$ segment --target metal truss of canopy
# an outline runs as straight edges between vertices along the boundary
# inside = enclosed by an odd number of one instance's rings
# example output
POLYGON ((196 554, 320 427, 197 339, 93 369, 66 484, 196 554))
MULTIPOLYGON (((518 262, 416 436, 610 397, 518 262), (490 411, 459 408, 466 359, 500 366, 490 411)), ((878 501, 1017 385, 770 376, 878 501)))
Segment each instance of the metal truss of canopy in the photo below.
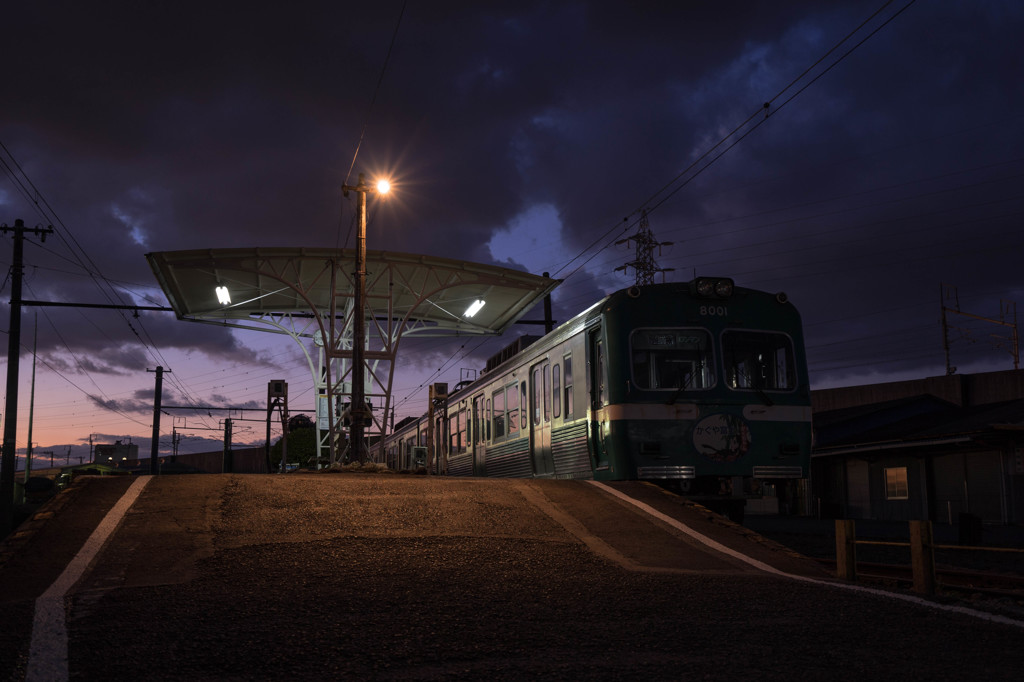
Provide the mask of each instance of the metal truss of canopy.
MULTIPOLYGON (((318 425, 329 434, 320 444, 322 457, 328 450, 331 463, 339 460, 337 444, 344 415, 342 408, 351 394, 355 272, 355 249, 279 248, 212 249, 149 253, 146 258, 178 319, 289 335, 300 343, 310 366, 318 397, 318 425), (315 363, 306 342, 310 338, 317 349, 315 363)), ((366 256, 365 336, 363 342, 365 396, 376 408, 367 435, 383 435, 389 410, 395 360, 402 337, 422 337, 500 335, 561 281, 504 268, 438 257, 368 250, 366 256)))

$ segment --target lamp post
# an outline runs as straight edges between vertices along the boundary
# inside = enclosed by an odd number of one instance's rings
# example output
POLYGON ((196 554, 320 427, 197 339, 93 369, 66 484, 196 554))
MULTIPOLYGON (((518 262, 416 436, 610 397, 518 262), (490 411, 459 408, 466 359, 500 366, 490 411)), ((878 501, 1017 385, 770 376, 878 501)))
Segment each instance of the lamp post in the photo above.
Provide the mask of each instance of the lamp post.
MULTIPOLYGON (((353 459, 361 463, 365 462, 365 452, 363 446, 364 426, 371 416, 365 402, 365 368, 364 357, 365 323, 366 251, 366 201, 367 193, 375 189, 366 184, 364 174, 360 172, 357 186, 342 185, 343 195, 347 197, 350 190, 357 193, 357 228, 353 304, 352 386, 350 398, 351 404, 349 409, 350 421, 349 442, 353 459)), ((390 189, 389 182, 382 180, 377 183, 376 191, 381 194, 386 194, 390 189)))

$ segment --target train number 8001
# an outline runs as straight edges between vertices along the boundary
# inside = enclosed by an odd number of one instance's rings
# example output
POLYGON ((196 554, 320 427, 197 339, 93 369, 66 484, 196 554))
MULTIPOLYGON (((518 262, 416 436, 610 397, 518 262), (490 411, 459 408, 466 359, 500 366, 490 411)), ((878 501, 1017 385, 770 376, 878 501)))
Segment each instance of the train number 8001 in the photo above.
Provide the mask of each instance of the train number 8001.
POLYGON ((700 315, 713 316, 728 316, 728 306, 701 305, 699 308, 700 315))

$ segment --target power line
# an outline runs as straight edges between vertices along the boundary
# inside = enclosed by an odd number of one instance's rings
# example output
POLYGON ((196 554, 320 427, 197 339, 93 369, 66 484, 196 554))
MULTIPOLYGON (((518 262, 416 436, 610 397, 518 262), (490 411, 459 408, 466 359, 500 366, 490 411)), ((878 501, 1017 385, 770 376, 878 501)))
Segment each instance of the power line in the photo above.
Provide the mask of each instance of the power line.
MULTIPOLYGON (((403 2, 387 51, 384 61, 367 110, 349 169, 342 184, 348 184, 356 162, 376 100, 381 88, 398 34, 406 7, 406 2, 403 2)), ((339 224, 336 239, 336 248, 340 240, 341 221, 339 217, 339 224)), ((352 227, 350 223, 349 235, 346 239, 346 246, 351 236, 352 227)))
MULTIPOLYGON (((650 214, 686 186, 768 120, 775 113, 789 103, 825 74, 831 70, 885 26, 913 4, 917 0, 912 0, 870 33, 773 110, 771 104, 793 87, 837 49, 865 27, 887 7, 891 4, 892 0, 888 0, 879 8, 782 89, 753 112, 743 121, 702 154, 671 180, 660 188, 622 220, 626 222, 645 207, 650 214), (739 133, 760 116, 760 120, 742 134, 739 133), (738 134, 736 139, 716 153, 717 150, 738 134)), ((619 228, 614 226, 588 246, 561 269, 555 272, 555 276, 619 228)), ((596 253, 562 278, 569 279, 594 258, 596 253)), ((613 240, 600 249, 605 250, 613 244, 613 240)), ((619 234, 625 234, 628 227, 619 234)))
MULTIPOLYGON (((60 225, 62 229, 55 231, 79 265, 94 282, 102 295, 114 306, 124 306, 125 302, 111 282, 104 277, 98 267, 50 205, 43 194, 35 185, 7 147, 0 140, 0 147, 10 161, 3 160, 4 169, 19 190, 48 222, 60 225)), ((142 345, 159 364, 170 367, 140 319, 137 323, 148 341, 146 341, 125 314, 123 310, 118 310, 118 314, 142 345)), ((187 388, 174 377, 171 382, 179 391, 185 400, 192 401, 187 388)), ((76 358, 77 363, 84 373, 89 374, 76 358)), ((51 323, 55 331, 57 327, 51 323)))

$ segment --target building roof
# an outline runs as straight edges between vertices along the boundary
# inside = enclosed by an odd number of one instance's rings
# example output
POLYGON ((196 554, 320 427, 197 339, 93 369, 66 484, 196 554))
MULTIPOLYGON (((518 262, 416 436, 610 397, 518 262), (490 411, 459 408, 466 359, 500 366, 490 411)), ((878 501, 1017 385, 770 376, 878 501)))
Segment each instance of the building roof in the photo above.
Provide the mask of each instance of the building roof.
POLYGON ((950 442, 964 442, 983 435, 988 436, 1016 431, 1024 435, 1024 399, 966 407, 961 407, 929 395, 913 397, 814 414, 815 436, 815 454, 824 455, 868 449, 874 450, 950 442))

